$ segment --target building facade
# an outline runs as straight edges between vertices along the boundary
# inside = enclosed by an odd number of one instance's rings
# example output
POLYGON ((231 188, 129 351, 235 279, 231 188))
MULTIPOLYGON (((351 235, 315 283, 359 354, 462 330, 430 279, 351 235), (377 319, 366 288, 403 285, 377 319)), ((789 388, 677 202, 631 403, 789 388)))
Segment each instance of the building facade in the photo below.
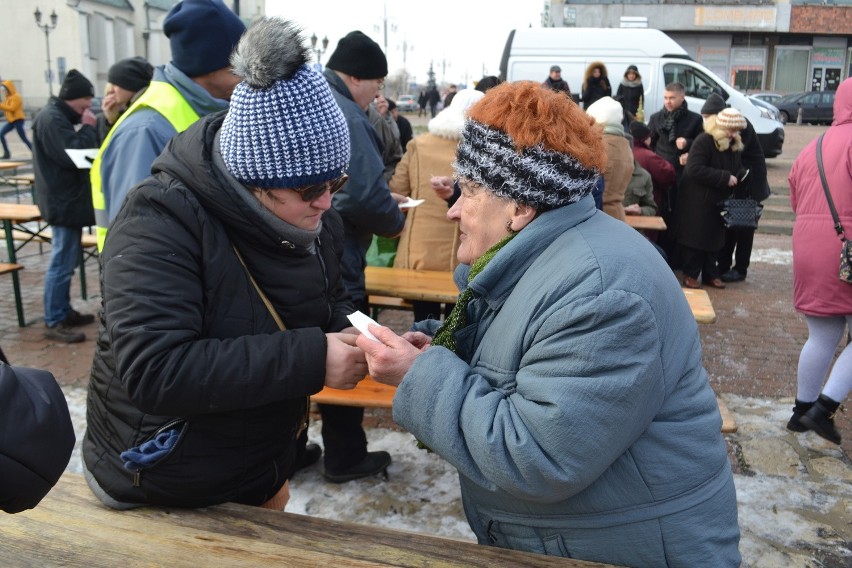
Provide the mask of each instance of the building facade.
MULTIPOLYGON (((162 21, 178 0, 41 0, 26 2, 7 0, 3 6, 4 33, 0 35, 0 52, 8 55, 0 61, 0 78, 13 81, 24 99, 25 110, 31 112, 43 106, 51 94, 56 95, 68 71, 76 68, 95 84, 96 93, 104 92, 109 67, 118 60, 133 56, 143 56, 156 66, 167 63, 170 58, 169 42, 162 31, 162 21), (37 25, 34 13, 38 9, 42 21, 37 25), (21 54, 13 58, 8 54, 21 54)), ((247 24, 265 14, 265 0, 225 0, 225 4, 232 8, 247 24)))
POLYGON ((664 31, 684 48, 692 58, 706 66, 727 82, 745 92, 772 91, 784 94, 789 92, 833 90, 852 72, 852 0, 638 0, 614 2, 603 0, 550 0, 548 25, 572 27, 650 27, 664 31))

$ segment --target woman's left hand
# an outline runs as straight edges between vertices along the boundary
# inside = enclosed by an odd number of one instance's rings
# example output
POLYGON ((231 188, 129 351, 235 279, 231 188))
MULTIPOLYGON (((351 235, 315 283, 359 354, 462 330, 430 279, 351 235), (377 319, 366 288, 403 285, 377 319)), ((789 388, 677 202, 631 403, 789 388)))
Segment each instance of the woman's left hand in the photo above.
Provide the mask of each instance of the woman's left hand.
POLYGON ((399 336, 387 327, 369 324, 368 329, 379 341, 375 341, 363 335, 358 336, 355 344, 365 352, 370 376, 377 381, 394 386, 398 386, 416 358, 421 354, 421 350, 402 337, 399 336))

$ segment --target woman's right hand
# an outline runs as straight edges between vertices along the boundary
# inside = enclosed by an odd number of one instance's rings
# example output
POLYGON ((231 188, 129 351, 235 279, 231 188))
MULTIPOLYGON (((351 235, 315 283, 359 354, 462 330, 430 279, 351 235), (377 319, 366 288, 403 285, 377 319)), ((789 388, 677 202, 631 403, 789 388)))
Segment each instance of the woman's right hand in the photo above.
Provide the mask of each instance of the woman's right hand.
POLYGON ((326 373, 324 382, 325 386, 332 388, 346 390, 354 388, 367 375, 368 371, 365 354, 355 343, 357 335, 345 333, 327 333, 326 373))
POLYGON ((733 175, 730 175, 728 183, 728 187, 733 187, 737 185, 738 183, 737 177, 733 175))
POLYGON ((453 194, 453 181, 452 177, 446 176, 432 176, 430 179, 430 184, 432 188, 441 199, 446 200, 450 199, 453 194))

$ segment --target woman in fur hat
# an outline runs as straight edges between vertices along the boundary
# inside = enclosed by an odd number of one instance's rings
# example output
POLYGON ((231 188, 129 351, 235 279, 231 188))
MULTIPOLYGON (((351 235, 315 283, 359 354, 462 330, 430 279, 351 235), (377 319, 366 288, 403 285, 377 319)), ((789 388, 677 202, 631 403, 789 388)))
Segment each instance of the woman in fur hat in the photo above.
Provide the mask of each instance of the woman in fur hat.
POLYGON ((582 87, 582 100, 584 105, 583 109, 587 109, 599 99, 608 96, 612 95, 611 85, 608 79, 607 69, 603 62, 597 61, 593 61, 587 68, 584 75, 584 79, 582 87))
POLYGON ((677 225, 677 241, 681 248, 683 267, 683 286, 690 288, 700 288, 699 275, 703 284, 717 288, 726 288, 720 277, 717 262, 718 252, 724 244, 724 227, 721 222, 717 204, 731 195, 745 172, 742 163, 742 151, 744 147, 740 133, 746 126, 746 119, 737 109, 725 108, 715 116, 710 116, 705 120, 703 133, 696 137, 689 152, 682 182, 678 190, 677 225))
POLYGON ((481 544, 638 568, 666 566, 733 567, 740 563, 735 489, 715 398, 702 365, 698 330, 682 291, 662 257, 639 232, 595 209, 591 193, 606 158, 602 139, 591 118, 565 96, 528 81, 496 86, 469 110, 454 166, 463 193, 447 214, 460 228, 456 281, 463 289, 452 313, 443 323, 428 319, 401 337, 386 327, 369 325, 378 342, 360 335, 356 343, 365 350, 372 377, 397 387, 392 418, 458 469, 464 508, 469 524, 481 544))

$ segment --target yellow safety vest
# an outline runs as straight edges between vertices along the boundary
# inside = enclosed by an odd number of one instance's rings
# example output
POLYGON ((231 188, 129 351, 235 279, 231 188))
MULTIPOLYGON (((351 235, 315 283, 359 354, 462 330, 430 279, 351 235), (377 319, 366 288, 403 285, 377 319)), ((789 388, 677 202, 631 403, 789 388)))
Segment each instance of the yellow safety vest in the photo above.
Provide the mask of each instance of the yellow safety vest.
POLYGON ((102 252, 109 224, 109 217, 104 198, 100 168, 103 156, 111 140, 113 134, 125 119, 140 108, 150 108, 161 114, 172 126, 178 132, 182 132, 199 119, 199 116, 175 87, 168 83, 160 81, 152 81, 145 92, 125 111, 114 125, 101 145, 98 153, 93 163, 90 175, 91 179, 92 197, 96 221, 97 249, 102 252))

